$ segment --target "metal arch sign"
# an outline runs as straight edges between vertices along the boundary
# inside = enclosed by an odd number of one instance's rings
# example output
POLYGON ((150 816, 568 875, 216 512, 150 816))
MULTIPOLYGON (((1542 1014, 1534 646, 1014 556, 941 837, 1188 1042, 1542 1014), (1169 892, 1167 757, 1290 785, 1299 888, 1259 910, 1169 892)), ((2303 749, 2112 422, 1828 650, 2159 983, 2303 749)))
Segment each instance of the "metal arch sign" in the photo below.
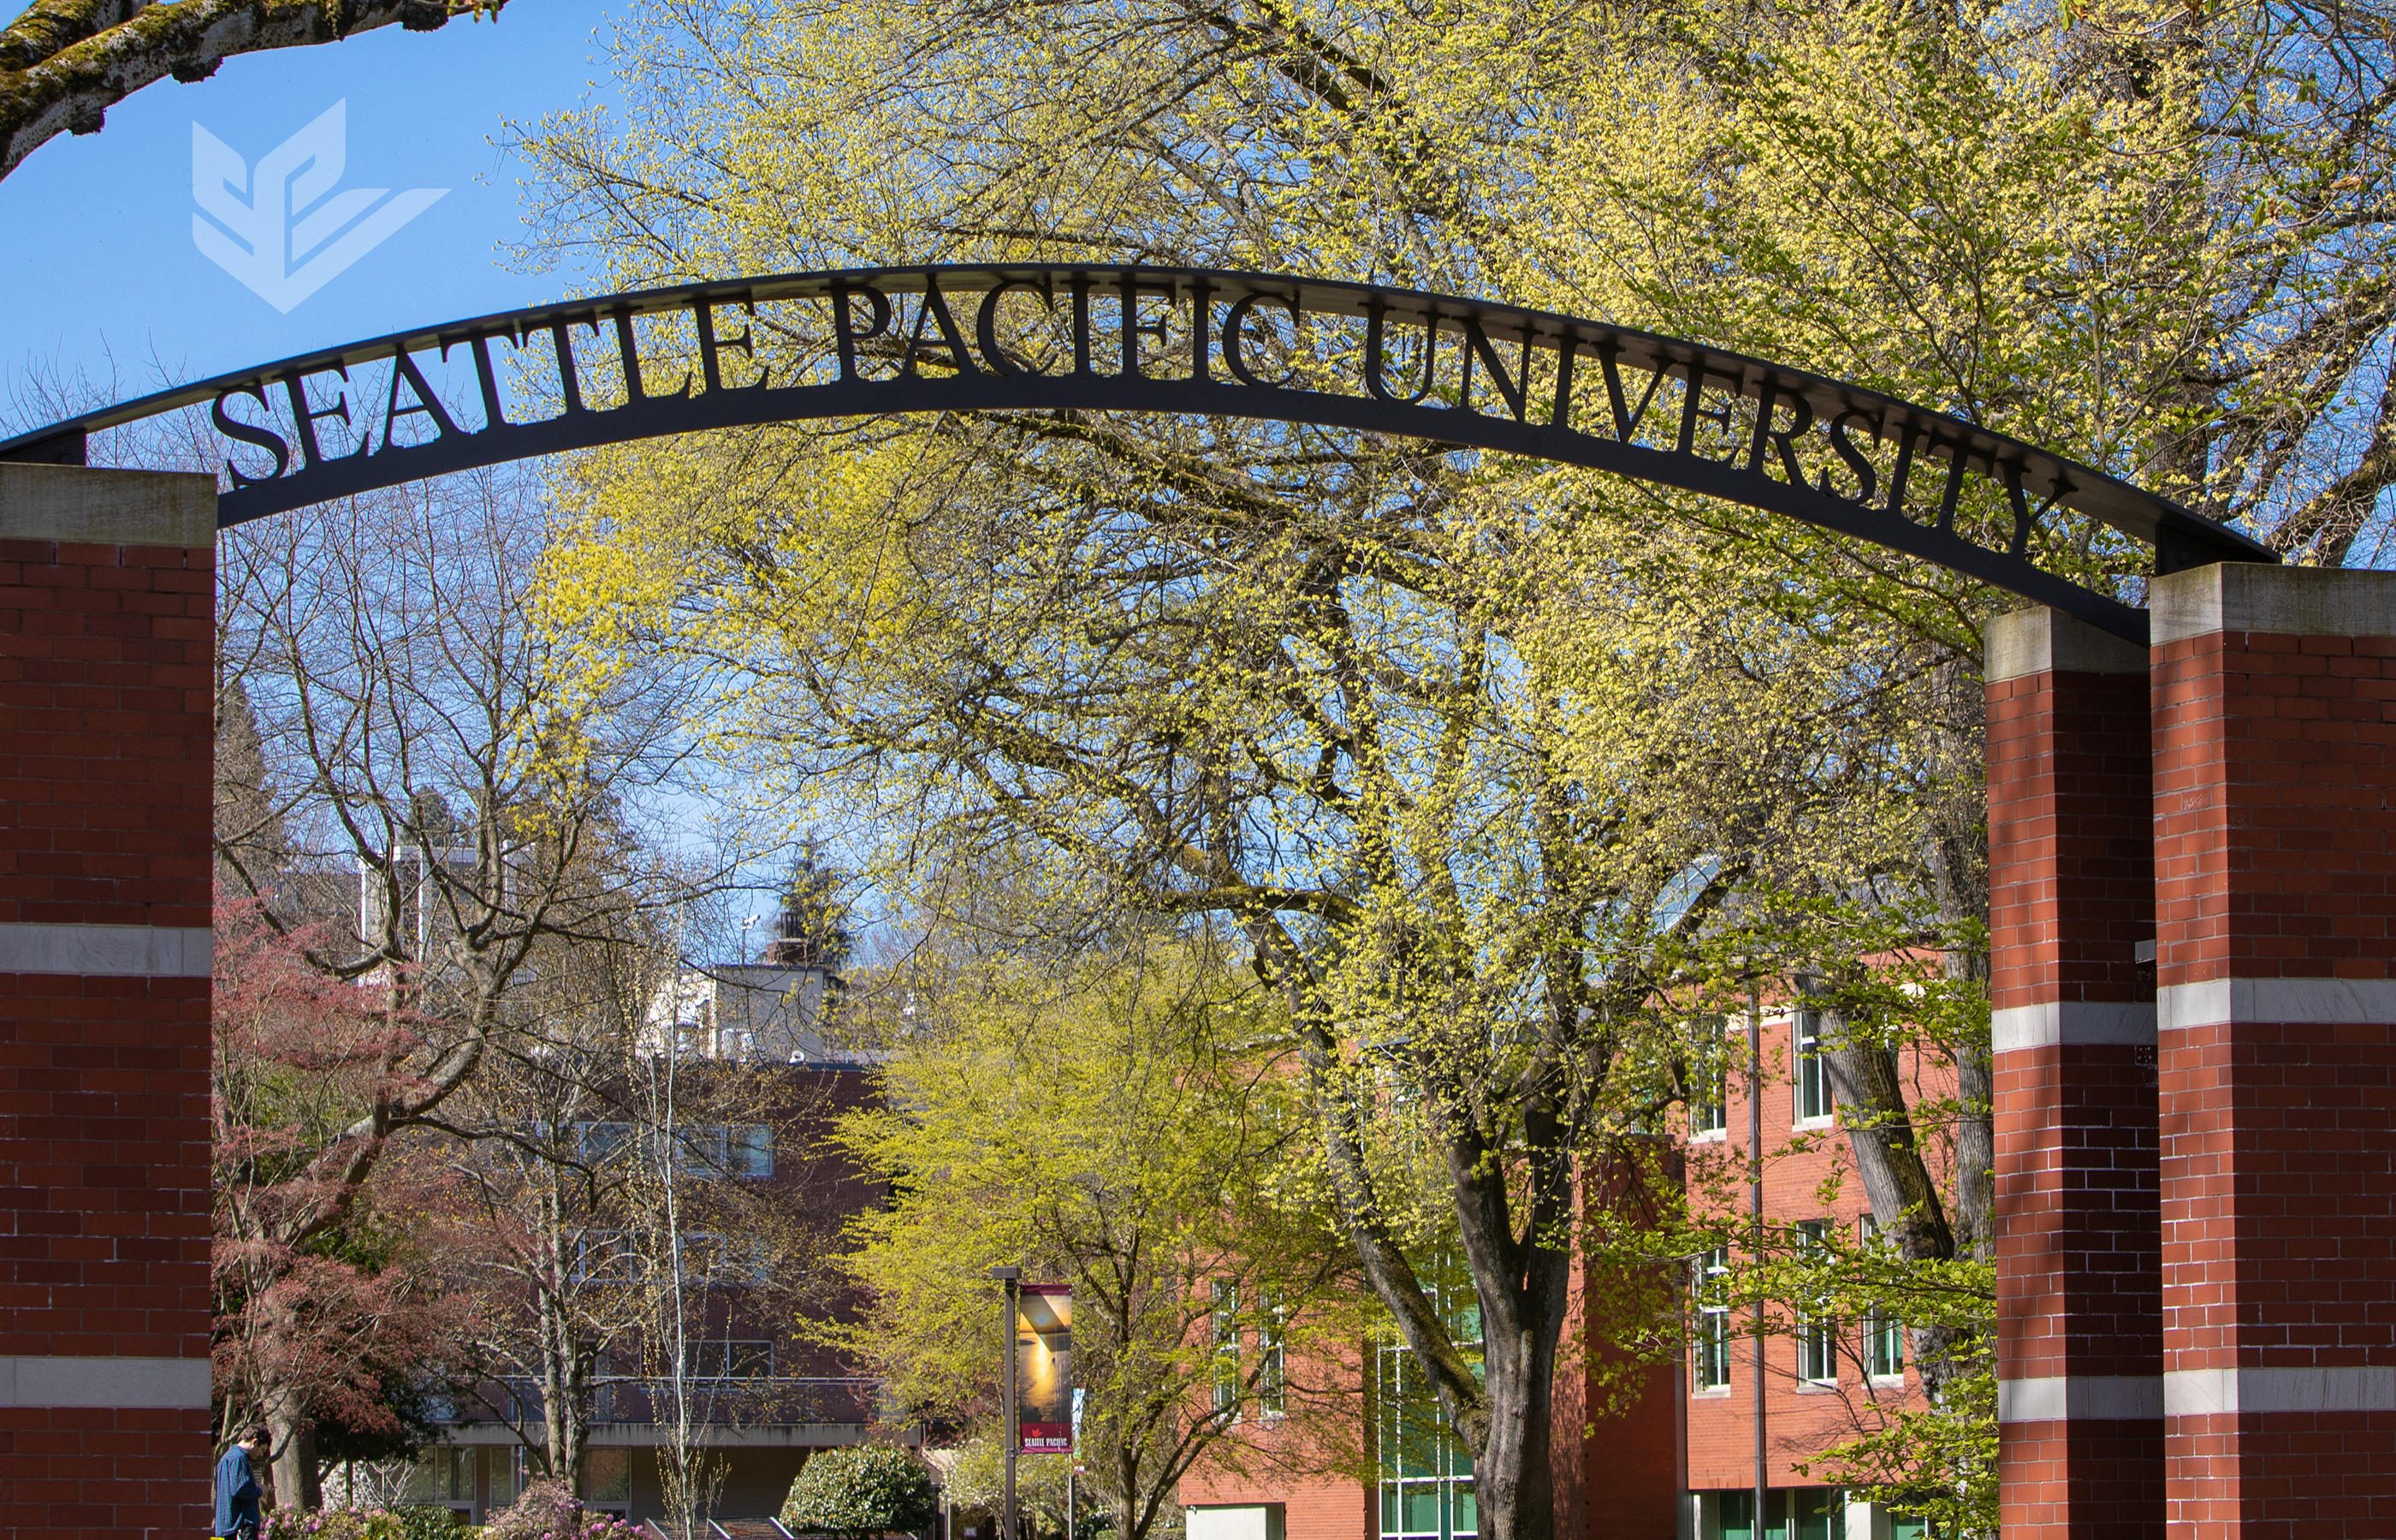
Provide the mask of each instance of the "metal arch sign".
POLYGON ((112 406, 0 444, 0 458, 83 464, 87 433, 203 405, 225 465, 220 526, 451 471, 648 437, 770 422, 927 412, 1124 411, 1245 418, 1354 430, 1595 469, 1789 516, 1950 568, 2145 644, 2146 613, 2040 564, 2108 526, 2152 549, 2157 573, 2223 561, 2276 562, 2267 547, 2109 475, 1951 417, 1809 373, 1691 342, 1573 317, 1452 297, 1287 275, 1127 266, 1023 264, 847 270, 688 285, 530 308, 330 349, 112 406))

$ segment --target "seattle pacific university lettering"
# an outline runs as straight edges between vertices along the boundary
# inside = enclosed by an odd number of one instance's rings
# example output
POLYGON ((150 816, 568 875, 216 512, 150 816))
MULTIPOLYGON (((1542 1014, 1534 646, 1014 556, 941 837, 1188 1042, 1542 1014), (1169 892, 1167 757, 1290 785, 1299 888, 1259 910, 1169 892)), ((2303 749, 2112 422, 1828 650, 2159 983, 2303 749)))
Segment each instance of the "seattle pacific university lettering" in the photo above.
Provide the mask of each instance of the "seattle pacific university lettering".
POLYGON ((1604 324, 1444 297, 1273 274, 1052 265, 898 269, 738 280, 541 307, 329 351, 109 408, 0 445, 0 456, 81 454, 86 432, 204 405, 224 445, 223 524, 452 471, 664 434, 779 421, 939 411, 1134 411, 1252 419, 1411 437, 1477 451, 1577 465, 1784 514, 1945 565, 2143 640, 2144 612, 2046 566, 2083 561, 2091 543, 2117 567, 2135 566, 2133 542, 2153 548, 2157 571, 2214 561, 2274 559, 2252 541, 2111 477, 1952 418, 1797 370, 1604 324))

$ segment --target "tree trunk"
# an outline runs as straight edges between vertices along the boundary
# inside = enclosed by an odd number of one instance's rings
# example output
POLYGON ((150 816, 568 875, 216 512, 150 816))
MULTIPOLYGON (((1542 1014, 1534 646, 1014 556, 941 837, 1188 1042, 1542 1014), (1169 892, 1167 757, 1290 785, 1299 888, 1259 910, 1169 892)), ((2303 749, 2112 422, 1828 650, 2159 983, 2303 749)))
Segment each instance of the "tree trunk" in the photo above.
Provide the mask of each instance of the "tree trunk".
MULTIPOLYGON (((1472 1456, 1480 1533, 1490 1540, 1551 1540, 1555 1529, 1551 1421, 1555 1363, 1568 1303, 1570 1255, 1552 1241, 1575 1197, 1571 1161, 1552 1153, 1532 1160, 1519 1228, 1510 1199, 1508 1170, 1469 1123, 1450 1134, 1446 1152, 1465 1257, 1470 1267, 1481 1314, 1484 1366, 1478 1397, 1468 1398, 1441 1383, 1442 1400, 1472 1456)), ((1536 1109, 1526 1113, 1525 1143, 1551 1151, 1557 1148, 1557 1132, 1536 1109)))
POLYGON ((1939 1190, 1920 1151, 1895 1054, 1877 1041, 1852 1041, 1845 1015, 1826 1009, 1821 1014, 1822 1057, 1831 1075, 1838 1102, 1844 1107, 1851 1148, 1877 1223, 1908 1260, 1943 1259, 1955 1255, 1955 1240, 1939 1190))
MULTIPOLYGON (((1942 923, 1951 938, 1965 935, 1965 926, 1986 927, 1990 915, 1985 747, 1985 684, 1977 659, 1954 658, 1933 673, 1937 763, 1933 767, 1945 794, 1939 801, 1926 860, 1942 923)), ((1993 1079, 1989 1046, 1985 1042, 1956 1045, 1960 1111, 1955 1148, 1954 1243, 1963 1255, 1984 1255, 1993 1235, 1993 1079)), ((1991 966, 1986 947, 1955 944, 1944 951, 1944 970, 1950 980, 1988 982, 1991 966)))
POLYGON ((271 1389, 266 1399, 265 1420, 272 1435, 272 1467, 274 1507, 288 1511, 320 1508, 322 1502, 313 1447, 313 1427, 305 1414, 304 1398, 290 1388, 271 1389))
POLYGON ((580 1466, 587 1443, 591 1393, 589 1356, 576 1340, 572 1323, 556 1296, 544 1294, 540 1300, 542 1361, 540 1364, 544 1446, 549 1473, 579 1491, 580 1466))
MULTIPOLYGON (((1959 1255, 1956 1232, 1949 1222, 1939 1191, 1916 1142, 1894 1055, 1876 1042, 1849 1042, 1846 1021, 1841 1012, 1822 1013, 1823 1057, 1830 1071, 1838 1100, 1851 1114, 1846 1118, 1850 1146, 1877 1223, 1907 1261, 1950 1260, 1959 1255)), ((1909 1328, 1908 1334, 1926 1397, 1936 1405, 1949 1379, 1977 1356, 1976 1335, 1941 1327, 1909 1328)))
POLYGON ((1488 1410, 1486 1440, 1472 1461, 1481 1534, 1491 1540, 1551 1540, 1555 1529, 1551 1428, 1555 1368, 1569 1268, 1558 1252, 1551 1266, 1534 1264, 1540 1272, 1553 1271, 1553 1281, 1536 1281, 1518 1294, 1519 1323, 1500 1331, 1486 1324, 1490 1316, 1484 1295, 1484 1361, 1488 1410))

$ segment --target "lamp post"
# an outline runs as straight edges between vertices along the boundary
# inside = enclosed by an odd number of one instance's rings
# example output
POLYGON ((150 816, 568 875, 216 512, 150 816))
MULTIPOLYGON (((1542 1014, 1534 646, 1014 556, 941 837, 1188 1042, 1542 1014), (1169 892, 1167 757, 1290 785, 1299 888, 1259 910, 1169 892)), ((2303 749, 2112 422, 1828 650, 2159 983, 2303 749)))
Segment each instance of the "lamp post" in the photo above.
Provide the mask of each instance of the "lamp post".
MULTIPOLYGON (((1764 1169, 1762 1144, 1762 1061, 1760 981, 1750 973, 1748 1006, 1748 1049, 1749 1151, 1750 1215, 1750 1265, 1760 1260, 1764 1251, 1764 1169)), ((1752 1516, 1750 1540, 1767 1540, 1766 1507, 1769 1498, 1766 1431, 1765 1333, 1761 1309, 1752 1309, 1752 1516)))
POLYGON ((993 1267, 989 1276, 1003 1282, 1003 1341, 1005 1359, 1003 1428, 1004 1487, 1000 1540, 1018 1540, 1017 1518, 1017 1490, 1018 1366, 1016 1341, 1020 1270, 1018 1267, 993 1267))

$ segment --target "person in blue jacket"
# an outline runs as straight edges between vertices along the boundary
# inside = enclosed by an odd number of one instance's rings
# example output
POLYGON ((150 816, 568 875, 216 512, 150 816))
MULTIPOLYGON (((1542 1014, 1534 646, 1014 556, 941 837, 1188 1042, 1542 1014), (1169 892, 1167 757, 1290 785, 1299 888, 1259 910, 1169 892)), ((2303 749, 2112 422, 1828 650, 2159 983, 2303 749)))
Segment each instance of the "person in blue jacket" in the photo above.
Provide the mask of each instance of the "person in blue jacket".
POLYGON ((266 1460, 271 1444, 271 1432, 261 1426, 254 1429, 243 1442, 228 1447, 217 1465, 214 1477, 215 1514, 212 1535, 254 1540, 260 1526, 260 1486, 255 1467, 266 1460))

